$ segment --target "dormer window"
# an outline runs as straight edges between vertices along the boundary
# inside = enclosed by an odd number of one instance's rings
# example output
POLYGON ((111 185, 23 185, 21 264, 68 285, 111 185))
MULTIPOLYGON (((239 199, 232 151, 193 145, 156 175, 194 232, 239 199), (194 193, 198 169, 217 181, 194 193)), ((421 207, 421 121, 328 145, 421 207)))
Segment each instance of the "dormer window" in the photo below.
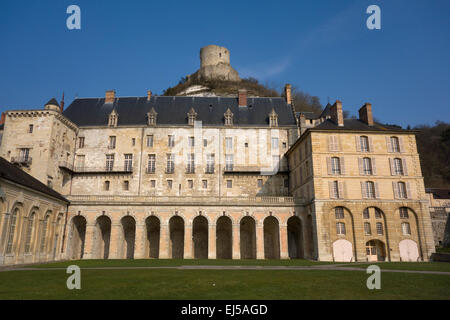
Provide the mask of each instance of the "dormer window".
POLYGON ((156 125, 157 115, 157 113, 153 107, 152 108, 147 114, 148 120, 148 125, 151 126, 152 126, 156 125))
POLYGON ((110 113, 108 122, 108 126, 112 127, 116 127, 118 122, 118 114, 115 110, 115 109, 110 113))
POLYGON ((232 126, 233 124, 233 114, 229 108, 228 108, 226 112, 224 113, 225 125, 228 126, 232 126))
POLYGON ((190 125, 194 125, 196 118, 197 114, 192 106, 191 108, 187 115, 188 115, 188 124, 190 125))
POLYGON ((269 123, 270 127, 277 127, 278 125, 278 116, 274 109, 272 109, 272 110, 269 114, 269 123))

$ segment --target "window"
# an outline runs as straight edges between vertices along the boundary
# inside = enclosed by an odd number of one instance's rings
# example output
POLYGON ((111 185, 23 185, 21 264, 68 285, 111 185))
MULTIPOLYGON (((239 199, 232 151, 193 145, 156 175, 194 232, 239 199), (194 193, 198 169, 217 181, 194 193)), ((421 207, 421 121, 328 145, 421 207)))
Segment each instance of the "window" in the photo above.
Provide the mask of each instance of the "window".
POLYGON ((286 142, 284 142, 282 143, 283 149, 286 149, 287 145, 286 142))
POLYGON ((369 140, 367 136, 361 136, 360 139, 360 147, 361 147, 360 151, 363 152, 369 152, 369 140))
POLYGON ((203 146, 206 147, 207 147, 208 143, 207 144, 207 139, 204 139, 203 142, 203 146))
POLYGON ((131 154, 125 154, 124 169, 127 172, 131 172, 132 170, 132 161, 133 155, 131 154))
POLYGON ((369 219, 370 217, 369 210, 370 209, 366 208, 363 210, 363 218, 365 219, 369 219))
POLYGON ((129 180, 128 182, 127 180, 123 182, 123 189, 126 191, 130 190, 129 189, 129 180))
POLYGON ((174 180, 167 180, 167 183, 168 189, 172 189, 173 181, 174 180))
POLYGON ((111 149, 115 149, 116 143, 116 137, 114 136, 110 136, 109 139, 109 143, 108 148, 111 149))
POLYGON ((364 222, 364 230, 366 235, 371 235, 371 227, 369 222, 364 222))
POLYGON ((367 199, 368 198, 374 199, 376 197, 375 190, 375 186, 373 182, 371 181, 367 181, 365 184, 366 190, 367 199))
POLYGON ((33 124, 30 124, 29 127, 28 133, 29 131, 29 133, 33 133, 33 124))
POLYGON ((156 180, 153 180, 153 178, 150 182, 151 188, 155 188, 156 186, 156 180))
POLYGON ((228 150, 232 150, 233 146, 233 145, 232 141, 233 142, 231 137, 226 137, 226 149, 228 150))
POLYGON ((258 179, 257 182, 257 186, 258 188, 262 188, 263 186, 263 180, 262 179, 258 179))
POLYGON ((174 147, 174 141, 175 143, 174 137, 173 135, 168 135, 168 147, 174 147))
POLYGON ((409 218, 408 209, 405 207, 401 207, 399 210, 400 214, 400 218, 403 219, 407 219, 409 218))
POLYGON ((213 154, 208 154, 207 157, 207 164, 206 173, 214 173, 215 159, 215 155, 213 154))
POLYGON ((208 181, 206 180, 202 180, 202 185, 203 189, 207 189, 208 187, 208 181))
POLYGON ((390 137, 390 140, 392 148, 392 152, 400 152, 400 148, 399 139, 398 137, 390 137))
POLYGON ((30 253, 31 249, 31 242, 34 224, 35 213, 33 212, 30 216, 28 220, 26 237, 25 248, 25 253, 30 253))
POLYGON ((193 147, 195 146, 195 142, 194 137, 188 137, 188 145, 189 147, 193 147))
POLYGON ((148 161, 147 173, 155 173, 156 163, 156 155, 154 154, 149 154, 148 161))
POLYGON ((108 155, 106 155, 106 171, 112 171, 114 166, 114 155, 112 154, 108 155))
POLYGON ((134 138, 132 138, 132 146, 135 146, 136 139, 134 138))
POLYGON ((86 137, 79 137, 78 143, 79 141, 78 146, 80 148, 84 148, 85 138, 86 137))
POLYGON ((228 180, 226 181, 227 183, 227 188, 232 188, 232 180, 228 180))
POLYGON ((340 159, 337 157, 332 157, 331 160, 332 173, 333 175, 337 175, 341 174, 341 172, 340 159))
POLYGON ((279 141, 277 137, 272 137, 271 141, 272 143, 272 150, 278 150, 279 146, 279 141))
POLYGON ((338 181, 333 181, 332 184, 332 192, 333 198, 337 198, 336 199, 340 198, 339 185, 338 181))
POLYGON ((174 154, 167 154, 167 162, 166 173, 173 173, 174 171, 174 154))
POLYGON ((363 157, 363 169, 364 175, 372 175, 373 173, 372 166, 372 162, 370 158, 365 157, 364 159, 363 157))
POLYGON ((375 209, 375 218, 377 219, 381 219, 382 217, 382 213, 380 209, 376 208, 375 209))
POLYGON ((404 222, 400 225, 402 226, 402 231, 403 235, 411 235, 411 233, 410 224, 408 222, 404 222))
POLYGON ((246 143, 248 142, 244 143, 245 148, 248 148, 248 143, 246 143))
POLYGON ((407 194, 406 185, 404 182, 398 182, 398 195, 400 199, 405 199, 407 198, 407 194))
POLYGON ((339 223, 336 223, 336 231, 338 235, 344 235, 346 234, 345 223, 341 222, 337 222, 339 223))
POLYGON ((398 158, 395 158, 394 161, 394 174, 397 175, 404 175, 404 173, 402 159, 398 158))
POLYGON ((46 236, 47 228, 49 217, 49 215, 47 215, 44 220, 43 222, 42 231, 41 237, 40 250, 41 253, 45 252, 46 246, 46 236))
POLYGON ((19 150, 19 161, 22 162, 28 162, 30 158, 29 156, 30 150, 29 148, 22 148, 20 149, 19 150))
POLYGON ((154 136, 152 135, 147 135, 147 147, 153 147, 154 136))
POLYGON ((188 180, 188 188, 191 189, 193 188, 193 180, 188 180))
POLYGON ((383 235, 383 224, 381 222, 377 222, 376 225, 377 235, 383 235))
POLYGON ((104 189, 105 191, 109 191, 110 189, 110 181, 105 181, 104 184, 104 189))
POLYGON ((193 153, 189 154, 188 155, 187 164, 186 173, 195 173, 195 154, 193 153))
POLYGON ((335 210, 335 218, 338 219, 344 219, 344 208, 342 207, 336 207, 335 210))
POLYGON ((14 237, 17 220, 17 216, 19 211, 19 209, 15 209, 15 210, 12 214, 10 220, 8 235, 8 238, 6 250, 6 254, 8 254, 12 253, 14 237))
POLYGON ((226 165, 225 170, 230 171, 234 170, 233 169, 233 155, 226 155, 226 165))

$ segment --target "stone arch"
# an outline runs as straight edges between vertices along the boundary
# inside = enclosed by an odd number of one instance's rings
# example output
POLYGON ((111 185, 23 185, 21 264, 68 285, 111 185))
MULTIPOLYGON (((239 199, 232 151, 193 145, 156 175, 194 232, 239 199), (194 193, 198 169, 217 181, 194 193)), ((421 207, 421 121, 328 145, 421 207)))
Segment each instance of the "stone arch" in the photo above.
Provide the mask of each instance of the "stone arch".
POLYGON ((50 249, 49 246, 51 244, 52 232, 51 217, 52 219, 52 211, 48 210, 47 210, 45 214, 41 223, 41 231, 40 236, 39 249, 38 249, 40 254, 43 255, 47 254, 50 249))
POLYGON ((10 215, 6 218, 4 223, 6 228, 5 247, 5 254, 17 254, 17 245, 19 238, 18 234, 20 230, 21 219, 23 214, 23 208, 22 203, 15 202, 12 208, 10 215))
POLYGON ((205 216, 199 215, 194 218, 193 221, 192 238, 193 236, 193 251, 195 259, 208 259, 208 220, 205 216))
POLYGON ((221 217, 225 217, 229 219, 233 225, 234 221, 233 217, 230 214, 226 213, 223 213, 221 214, 216 217, 215 223, 217 226, 218 221, 221 217))
POLYGON ((31 253, 34 251, 37 233, 37 228, 39 221, 39 208, 35 206, 30 210, 30 211, 29 215, 27 219, 26 232, 25 236, 24 253, 27 254, 31 253))
POLYGON ((146 243, 147 241, 145 252, 145 256, 151 258, 159 258, 160 238, 160 229, 161 223, 158 217, 154 215, 151 215, 146 218, 145 222, 146 228, 146 243))
POLYGON ((279 227, 279 223, 278 219, 273 216, 269 216, 264 219, 263 223, 264 243, 264 255, 265 259, 280 259, 280 244, 279 227))
POLYGON ((241 259, 256 259, 256 226, 255 219, 250 216, 244 216, 240 221, 240 251, 241 259))
POLYGON ((75 260, 79 259, 83 259, 84 253, 85 240, 86 230, 86 226, 87 222, 85 217, 81 215, 77 215, 71 219, 70 240, 71 245, 70 246, 70 259, 75 260))
MULTIPOLYGON (((337 240, 344 239, 349 241, 352 245, 352 257, 355 262, 357 259, 357 255, 355 227, 355 221, 354 216, 352 210, 347 206, 343 206, 340 202, 338 205, 332 204, 329 208, 328 216, 327 218, 329 226, 329 232, 331 236, 330 244, 337 240), (344 233, 338 233, 338 224, 341 224, 340 232, 345 231, 344 233), (344 230, 342 230, 342 222, 344 225, 344 230)), ((340 246, 339 250, 343 250, 344 243, 339 241, 336 245, 340 246)), ((347 245, 345 245, 345 249, 347 249, 347 245)), ((334 253, 334 247, 333 250, 334 253)))
MULTIPOLYGON (((382 242, 383 246, 379 245, 378 250, 383 250, 384 254, 384 259, 390 260, 390 251, 389 232, 388 223, 386 215, 380 207, 376 206, 366 206, 361 213, 362 217, 365 210, 369 210, 369 220, 365 219, 362 219, 363 223, 366 222, 371 222, 372 234, 376 234, 378 239, 382 242), (382 222, 383 226, 383 234, 379 235, 377 232, 377 222, 382 222), (381 219, 376 217, 377 211, 381 215, 381 219)), ((366 257, 367 255, 367 243, 366 245, 366 257)), ((378 249, 373 249, 376 250, 378 249)))
POLYGON ((372 239, 366 242, 366 253, 367 261, 385 261, 387 256, 386 251, 386 247, 384 242, 378 239, 372 239))
MULTIPOLYGON (((419 218, 417 212, 412 208, 408 206, 402 205, 404 206, 400 206, 395 210, 395 214, 399 217, 401 208, 406 208, 409 216, 408 219, 398 219, 402 222, 409 222, 411 230, 411 237, 415 240, 417 241, 419 253, 419 258, 423 260, 422 241, 420 229, 419 218)), ((400 228, 400 232, 402 232, 401 227, 400 228)))
POLYGON ((169 248, 170 256, 174 259, 183 259, 184 255, 184 243, 185 223, 183 218, 178 215, 171 217, 169 221, 169 227, 170 237, 169 248))
POLYGON ((122 242, 119 248, 120 249, 120 253, 119 257, 123 259, 133 259, 134 257, 135 244, 136 228, 136 221, 134 217, 130 215, 128 215, 121 218, 120 222, 122 227, 122 242))
POLYGON ((223 215, 218 218, 216 222, 216 259, 232 259, 232 220, 228 215, 223 215))
POLYGON ((297 216, 292 216, 287 220, 288 243, 288 253, 290 259, 299 259, 304 257, 303 228, 302 230, 303 225, 301 219, 297 216))
POLYGON ((111 231, 112 220, 106 215, 101 215, 96 218, 95 223, 95 242, 93 245, 93 251, 92 258, 99 259, 108 259, 110 251, 111 231))

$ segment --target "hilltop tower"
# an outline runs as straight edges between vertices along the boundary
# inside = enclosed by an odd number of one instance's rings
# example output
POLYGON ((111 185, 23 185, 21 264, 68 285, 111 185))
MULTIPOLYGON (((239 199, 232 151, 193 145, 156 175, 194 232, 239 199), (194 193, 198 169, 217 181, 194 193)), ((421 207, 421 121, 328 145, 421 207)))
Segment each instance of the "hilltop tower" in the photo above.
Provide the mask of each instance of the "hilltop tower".
POLYGON ((238 73, 235 69, 231 67, 230 62, 230 53, 227 48, 214 45, 209 45, 200 49, 200 68, 195 75, 200 78, 207 80, 216 80, 237 81, 241 81, 238 73))

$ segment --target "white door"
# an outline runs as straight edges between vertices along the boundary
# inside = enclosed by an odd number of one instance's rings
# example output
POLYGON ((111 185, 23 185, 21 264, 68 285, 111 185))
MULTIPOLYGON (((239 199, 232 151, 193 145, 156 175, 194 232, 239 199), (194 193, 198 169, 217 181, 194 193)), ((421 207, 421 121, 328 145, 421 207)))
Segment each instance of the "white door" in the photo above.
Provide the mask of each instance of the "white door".
POLYGON ((406 240, 402 240, 399 244, 400 254, 401 261, 418 261, 419 255, 418 249, 417 245, 415 241, 408 239, 404 239, 406 240))
POLYGON ((335 241, 333 244, 333 250, 334 260, 337 262, 348 262, 352 261, 353 258, 352 245, 350 241, 343 239, 342 239, 335 241))

